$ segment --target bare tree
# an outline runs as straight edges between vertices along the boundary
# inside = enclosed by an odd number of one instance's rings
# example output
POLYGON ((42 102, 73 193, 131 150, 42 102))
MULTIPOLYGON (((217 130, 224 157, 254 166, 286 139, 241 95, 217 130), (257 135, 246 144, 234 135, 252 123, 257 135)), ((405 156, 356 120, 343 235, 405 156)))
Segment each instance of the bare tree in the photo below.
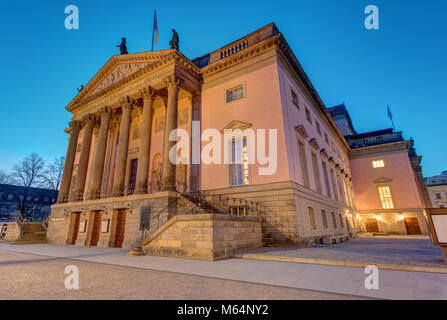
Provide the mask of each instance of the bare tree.
POLYGON ((5 171, 4 170, 0 170, 0 184, 12 184, 13 180, 11 177, 12 176, 5 171))
POLYGON ((58 157, 60 158, 55 158, 52 164, 48 164, 42 175, 42 183, 44 187, 50 189, 55 190, 59 190, 61 180, 63 172, 65 158, 63 157, 58 157))
POLYGON ((45 163, 43 159, 36 153, 32 153, 31 155, 27 157, 19 164, 14 165, 12 172, 12 175, 15 180, 16 184, 23 187, 23 192, 19 196, 17 208, 22 217, 23 218, 27 218, 31 213, 31 205, 32 199, 29 192, 31 187, 37 187, 41 186, 41 181, 45 163))

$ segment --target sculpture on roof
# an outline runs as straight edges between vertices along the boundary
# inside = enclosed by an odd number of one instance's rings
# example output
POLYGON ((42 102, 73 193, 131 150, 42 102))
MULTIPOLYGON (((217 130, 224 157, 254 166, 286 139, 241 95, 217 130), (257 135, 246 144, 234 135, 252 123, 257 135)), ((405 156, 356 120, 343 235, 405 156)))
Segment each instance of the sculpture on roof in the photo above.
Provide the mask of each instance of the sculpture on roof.
POLYGON ((115 46, 120 48, 121 55, 122 54, 128 54, 126 43, 126 38, 122 37, 122 40, 120 45, 117 45, 115 46))
POLYGON ((179 50, 179 38, 178 33, 174 30, 176 29, 172 29, 173 35, 172 34, 172 39, 169 43, 171 49, 174 49, 179 50))

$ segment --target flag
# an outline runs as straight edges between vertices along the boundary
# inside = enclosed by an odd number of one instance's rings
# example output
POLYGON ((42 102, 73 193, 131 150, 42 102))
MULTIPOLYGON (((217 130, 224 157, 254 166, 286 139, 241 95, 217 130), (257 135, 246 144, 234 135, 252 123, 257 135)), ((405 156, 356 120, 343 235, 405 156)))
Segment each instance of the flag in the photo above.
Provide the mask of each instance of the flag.
POLYGON ((155 9, 154 18, 154 32, 155 42, 158 46, 158 29, 157 20, 156 11, 155 9))
POLYGON ((392 121, 393 117, 393 116, 390 109, 389 105, 387 105, 387 110, 388 116, 392 121))

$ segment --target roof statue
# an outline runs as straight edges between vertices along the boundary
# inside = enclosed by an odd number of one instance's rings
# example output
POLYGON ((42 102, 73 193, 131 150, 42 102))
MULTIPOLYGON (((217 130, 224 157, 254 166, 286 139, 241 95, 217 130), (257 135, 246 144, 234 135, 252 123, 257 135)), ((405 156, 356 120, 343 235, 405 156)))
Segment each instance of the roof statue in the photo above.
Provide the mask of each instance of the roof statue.
POLYGON ((123 54, 128 54, 126 43, 126 38, 122 37, 122 40, 120 45, 117 45, 115 46, 120 48, 120 52, 123 56, 123 54))
POLYGON ((176 29, 172 29, 173 35, 172 34, 172 39, 169 43, 171 49, 175 49, 179 51, 179 38, 178 33, 174 30, 176 29))

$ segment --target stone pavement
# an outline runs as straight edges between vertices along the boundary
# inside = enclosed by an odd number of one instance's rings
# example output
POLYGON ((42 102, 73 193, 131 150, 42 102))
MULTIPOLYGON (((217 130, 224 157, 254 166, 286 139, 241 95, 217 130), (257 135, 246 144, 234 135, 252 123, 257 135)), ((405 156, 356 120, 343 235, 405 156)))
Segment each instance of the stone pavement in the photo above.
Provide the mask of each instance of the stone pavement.
POLYGON ((111 265, 75 260, 50 257, 0 250, 0 299, 17 300, 25 299, 66 300, 94 300, 103 299, 114 300, 127 299, 138 300, 142 299, 153 300, 169 299, 196 300, 244 300, 248 299, 253 300, 294 300, 359 299, 358 297, 305 290, 263 285, 182 274, 111 265), (69 265, 76 265, 79 271, 79 290, 66 290, 65 285, 65 268, 69 265))
POLYGON ((445 269, 438 271, 447 273, 447 266, 444 262, 442 252, 438 246, 434 246, 428 238, 410 238, 353 238, 349 241, 333 245, 315 245, 304 248, 285 248, 267 247, 242 251, 241 254, 250 254, 275 257, 281 257, 296 258, 342 262, 404 266, 421 267, 420 269, 428 268, 445 269))
POLYGON ((447 274, 385 270, 380 270, 379 277, 379 290, 365 290, 364 282, 367 275, 362 268, 343 267, 294 263, 235 259, 231 259, 213 262, 148 256, 136 257, 125 256, 126 250, 116 249, 91 248, 68 246, 33 245, 23 246, 12 246, 0 243, 0 250, 26 253, 84 261, 160 271, 164 271, 192 275, 267 285, 281 286, 291 288, 386 299, 447 299, 447 274))

